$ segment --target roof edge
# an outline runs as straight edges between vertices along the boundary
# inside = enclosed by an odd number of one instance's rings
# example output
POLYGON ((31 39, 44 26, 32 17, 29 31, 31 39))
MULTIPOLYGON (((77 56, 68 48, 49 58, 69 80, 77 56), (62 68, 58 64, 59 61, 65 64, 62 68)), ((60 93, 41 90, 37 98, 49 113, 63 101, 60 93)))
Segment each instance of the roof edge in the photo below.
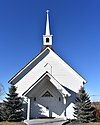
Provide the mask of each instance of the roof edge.
POLYGON ((41 56, 45 51, 50 50, 48 51, 52 50, 48 47, 47 47, 43 50, 34 58, 28 63, 18 72, 8 81, 8 83, 13 84, 13 80, 21 74, 19 73, 21 73, 31 64, 38 58, 40 57, 38 56, 41 56))
MULTIPOLYGON (((71 94, 65 90, 62 85, 53 77, 50 73, 46 71, 44 74, 43 73, 39 79, 38 77, 38 80, 31 86, 25 91, 22 95, 26 96, 34 87, 37 83, 38 85, 37 81, 38 82, 44 78, 46 76, 47 76, 54 79, 59 85, 62 89, 63 88, 63 91, 65 91, 66 91, 66 95, 70 96, 71 94)), ((62 94, 60 90, 58 90, 63 96, 63 92, 62 92, 62 94)), ((57 88, 53 83, 52 84, 57 88)))

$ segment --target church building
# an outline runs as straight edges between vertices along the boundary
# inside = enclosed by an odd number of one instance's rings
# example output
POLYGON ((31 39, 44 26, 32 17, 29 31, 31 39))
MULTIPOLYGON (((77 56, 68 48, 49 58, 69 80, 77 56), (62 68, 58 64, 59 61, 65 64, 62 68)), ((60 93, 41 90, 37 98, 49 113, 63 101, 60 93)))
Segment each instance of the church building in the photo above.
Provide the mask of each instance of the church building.
POLYGON ((83 86, 86 82, 86 80, 75 71, 66 63, 56 54, 53 47, 52 46, 53 42, 52 39, 53 35, 51 35, 50 30, 49 17, 49 13, 47 10, 46 17, 46 31, 44 36, 43 34, 43 47, 41 52, 25 66, 14 76, 9 80, 9 84, 14 84, 17 88, 17 92, 20 94, 18 95, 24 97, 24 101, 23 105, 27 104, 26 105, 26 109, 24 109, 24 110, 26 114, 26 118, 27 120, 35 118, 47 118, 45 117, 55 118, 72 119, 74 118, 73 114, 74 110, 73 107, 75 103, 76 94, 77 94, 81 86, 83 86))

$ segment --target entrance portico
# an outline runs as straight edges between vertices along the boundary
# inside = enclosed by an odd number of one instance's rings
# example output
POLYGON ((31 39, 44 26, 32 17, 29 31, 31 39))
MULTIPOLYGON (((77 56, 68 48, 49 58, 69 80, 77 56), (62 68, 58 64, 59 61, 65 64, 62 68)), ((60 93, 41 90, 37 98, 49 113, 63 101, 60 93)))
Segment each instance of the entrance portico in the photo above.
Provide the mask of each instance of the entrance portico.
POLYGON ((43 74, 37 81, 37 82, 32 85, 24 94, 27 98, 28 97, 27 115, 27 120, 29 120, 31 118, 48 117, 52 117, 61 118, 65 117, 66 119, 66 104, 68 96, 70 96, 70 95, 60 84, 50 73, 47 72, 43 74))

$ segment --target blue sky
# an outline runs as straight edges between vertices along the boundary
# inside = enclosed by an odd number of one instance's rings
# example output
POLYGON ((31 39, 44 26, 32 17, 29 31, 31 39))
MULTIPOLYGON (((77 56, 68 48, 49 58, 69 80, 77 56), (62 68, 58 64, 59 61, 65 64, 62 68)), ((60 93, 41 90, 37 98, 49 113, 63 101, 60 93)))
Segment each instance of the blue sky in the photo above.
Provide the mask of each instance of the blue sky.
MULTIPOLYGON (((87 92, 91 95, 100 95, 100 0, 44 0, 0 0, 0 57, 0 81, 3 85, 7 93, 9 87, 8 80, 14 75, 33 58, 41 51, 42 45, 42 36, 45 32, 46 9, 50 9, 50 20, 51 34, 53 34, 53 47, 56 53, 67 63, 87 80, 87 84, 85 86, 87 92)), ((96 100, 100 100, 100 96, 98 96, 96 100)))

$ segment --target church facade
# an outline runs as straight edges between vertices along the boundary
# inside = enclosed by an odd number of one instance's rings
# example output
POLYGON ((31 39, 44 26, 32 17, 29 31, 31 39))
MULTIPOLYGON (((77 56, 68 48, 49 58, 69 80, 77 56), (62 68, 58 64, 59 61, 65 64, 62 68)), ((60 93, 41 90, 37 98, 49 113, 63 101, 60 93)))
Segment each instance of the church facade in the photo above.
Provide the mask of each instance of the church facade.
POLYGON ((24 103, 26 106, 26 111, 25 109, 27 121, 28 120, 34 118, 38 118, 42 117, 43 118, 48 117, 59 118, 68 119, 72 119, 74 118, 73 114, 74 110, 73 108, 75 101, 76 95, 82 85, 83 86, 85 82, 86 84, 86 80, 84 79, 66 63, 55 53, 52 47, 52 35, 50 34, 49 17, 48 11, 47 10, 46 21, 46 32, 44 36, 43 34, 43 50, 33 59, 23 68, 13 77, 9 80, 9 83, 13 84, 17 87, 17 91, 21 97, 22 96, 24 99, 24 103))

